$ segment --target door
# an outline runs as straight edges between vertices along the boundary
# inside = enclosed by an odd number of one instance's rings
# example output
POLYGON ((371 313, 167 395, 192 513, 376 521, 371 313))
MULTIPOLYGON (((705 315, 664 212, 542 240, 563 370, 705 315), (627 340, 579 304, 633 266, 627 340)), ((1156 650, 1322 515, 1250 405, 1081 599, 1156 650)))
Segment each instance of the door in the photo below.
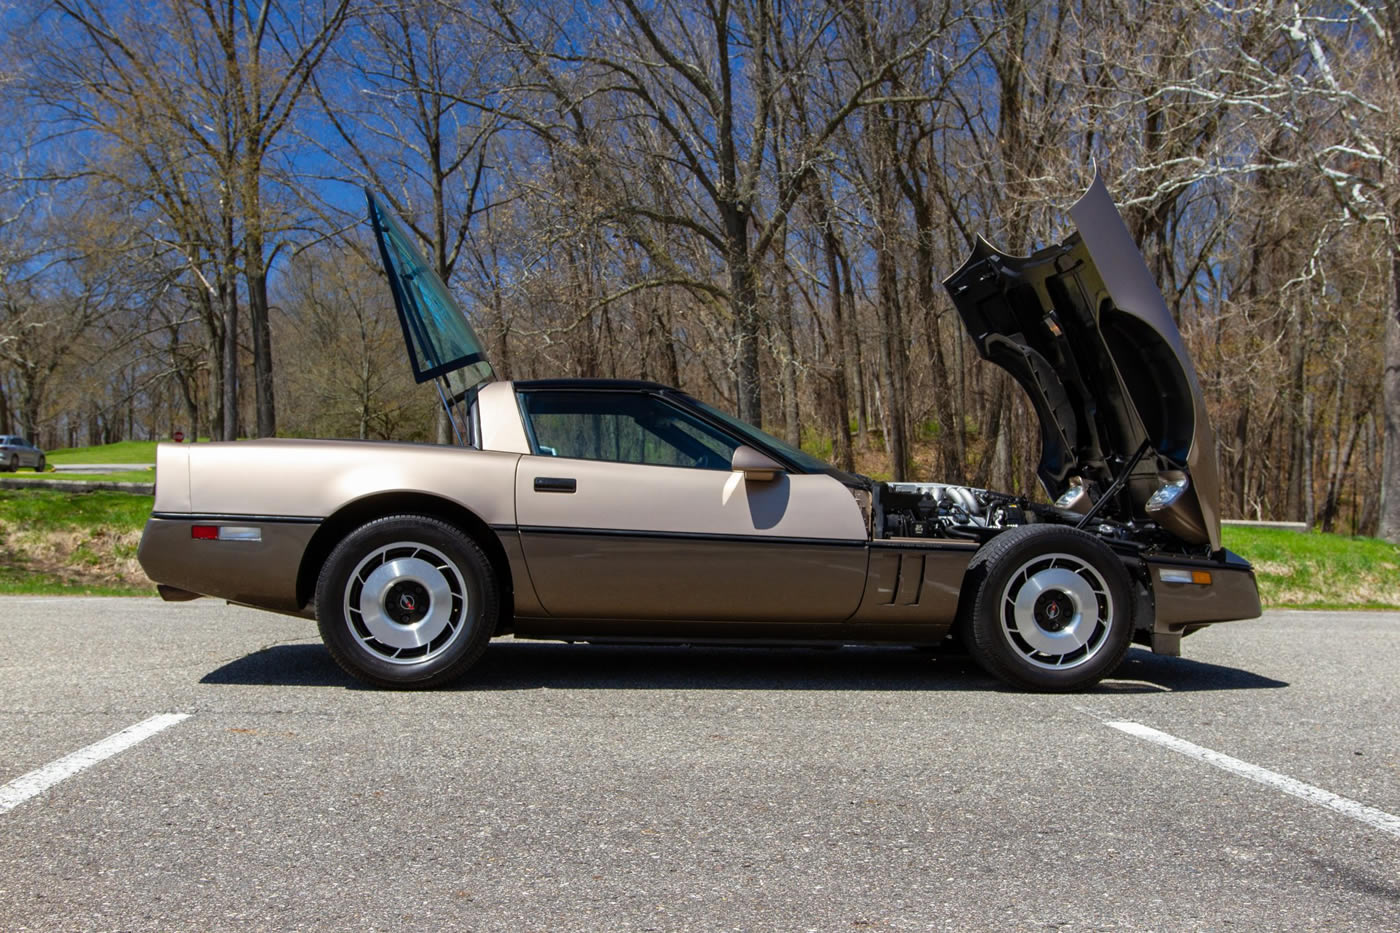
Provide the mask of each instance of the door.
POLYGON ((868 543, 863 516, 850 490, 826 474, 784 473, 762 482, 729 470, 729 461, 740 442, 670 400, 648 392, 552 390, 522 393, 522 407, 533 453, 520 459, 516 482, 516 511, 525 558, 538 597, 549 615, 568 618, 834 622, 851 616, 860 602, 865 582, 868 543))

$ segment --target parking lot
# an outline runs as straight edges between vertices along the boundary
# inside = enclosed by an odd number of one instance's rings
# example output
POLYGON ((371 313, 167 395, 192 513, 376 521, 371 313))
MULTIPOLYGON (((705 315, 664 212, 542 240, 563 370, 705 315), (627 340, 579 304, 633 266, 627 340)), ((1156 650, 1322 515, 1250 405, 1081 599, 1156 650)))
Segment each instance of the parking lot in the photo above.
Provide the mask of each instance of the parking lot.
POLYGON ((309 622, 204 602, 180 605, 140 599, 0 598, 4 643, 0 678, 0 929, 19 930, 279 929, 632 930, 1039 930, 1400 929, 1400 733, 1395 696, 1400 614, 1271 612, 1263 620, 1216 627, 1185 640, 1180 660, 1134 650, 1118 677, 1088 695, 1038 696, 1005 690, 964 658, 892 649, 754 650, 494 644, 470 683, 428 695, 363 690, 333 667, 309 622))

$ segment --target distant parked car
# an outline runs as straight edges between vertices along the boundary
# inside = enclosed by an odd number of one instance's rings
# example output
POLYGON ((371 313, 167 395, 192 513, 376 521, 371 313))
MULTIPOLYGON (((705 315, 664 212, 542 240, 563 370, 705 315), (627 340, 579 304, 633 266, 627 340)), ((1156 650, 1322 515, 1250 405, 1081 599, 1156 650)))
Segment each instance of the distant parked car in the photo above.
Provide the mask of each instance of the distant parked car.
POLYGON ((44 452, 29 442, 26 438, 16 435, 2 435, 0 439, 0 468, 11 473, 23 466, 32 466, 36 472, 42 472, 45 468, 46 462, 44 452))

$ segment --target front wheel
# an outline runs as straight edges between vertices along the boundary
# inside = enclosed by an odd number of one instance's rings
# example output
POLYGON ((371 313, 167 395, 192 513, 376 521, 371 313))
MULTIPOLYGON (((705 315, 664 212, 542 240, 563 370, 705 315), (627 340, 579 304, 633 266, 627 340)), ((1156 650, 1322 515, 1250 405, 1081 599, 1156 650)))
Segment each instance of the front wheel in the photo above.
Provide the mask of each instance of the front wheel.
POLYGON ((472 539, 451 525, 424 515, 397 515, 369 522, 348 535, 331 553, 318 579, 316 602, 318 625, 323 642, 339 665, 352 676, 380 687, 419 689, 441 686, 461 676, 479 657, 496 628, 499 602, 498 587, 489 560, 472 539))
POLYGON ((1100 539, 1077 529, 1053 525, 1030 525, 1009 529, 991 540, 975 555, 968 568, 958 622, 972 655, 987 672, 1013 684, 1040 690, 1073 690, 1090 686, 1117 669, 1129 647, 1135 618, 1129 577, 1120 559, 1100 539))
POLYGON ((34 468, 36 473, 40 473, 44 472, 46 465, 45 457, 41 456, 37 460, 34 468))

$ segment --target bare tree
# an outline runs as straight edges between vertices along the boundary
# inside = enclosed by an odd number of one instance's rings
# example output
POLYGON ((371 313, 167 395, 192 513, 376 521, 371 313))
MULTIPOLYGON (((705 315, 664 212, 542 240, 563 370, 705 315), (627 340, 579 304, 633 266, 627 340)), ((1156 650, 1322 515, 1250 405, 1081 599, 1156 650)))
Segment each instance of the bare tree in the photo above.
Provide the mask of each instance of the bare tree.
MULTIPOLYGON (((135 148, 154 161, 154 174, 166 179, 187 174, 183 163, 166 164, 173 150, 204 162, 202 182, 216 186, 220 196, 224 300, 225 436, 229 434, 229 402, 236 397, 236 295, 228 271, 235 258, 239 258, 251 322, 258 435, 276 433, 271 336, 268 315, 267 271, 278 250, 278 233, 286 224, 275 217, 267 196, 274 152, 298 107, 311 76, 347 16, 350 0, 327 0, 318 7, 303 4, 291 11, 268 0, 251 5, 230 0, 158 3, 116 11, 89 0, 55 0, 55 7, 74 24, 85 45, 76 54, 55 49, 46 59, 52 74, 61 75, 75 113, 88 130, 135 148)), ((169 183, 149 192, 155 200, 169 193, 169 183)))
MULTIPOLYGON (((768 0, 717 4, 700 11, 672 0, 647 9, 632 0, 614 0, 607 23, 587 31, 594 41, 574 43, 569 29, 541 33, 547 22, 543 16, 529 18, 496 2, 502 37, 520 49, 533 72, 522 76, 576 129, 588 128, 591 139, 571 138, 577 152, 616 202, 613 208, 619 218, 686 230, 708 246, 725 264, 727 281, 702 285, 727 301, 733 315, 735 376, 740 416, 756 423, 763 417, 759 361, 763 324, 758 277, 760 258, 768 252, 836 131, 856 110, 871 103, 892 69, 923 52, 932 34, 928 29, 909 35, 874 73, 852 81, 841 101, 792 146, 782 178, 769 177, 773 114, 787 83, 801 81, 808 71, 839 64, 819 58, 820 38, 838 11, 835 6, 816 5, 784 18, 768 0), (639 149, 676 175, 688 201, 680 205, 646 201, 645 190, 628 186, 616 173, 617 164, 639 149), (601 94, 616 112, 611 140, 586 124, 588 101, 601 94), (787 44, 795 56, 780 63, 775 56, 777 35, 791 30, 787 44)), ((561 143, 566 137, 557 126, 531 121, 561 143)), ((656 284, 679 284, 671 276, 661 276, 656 284)))
POLYGON ((282 302, 284 313, 277 331, 288 356, 299 361, 295 367, 285 367, 279 376, 288 392, 313 404, 290 413, 283 423, 295 433, 314 429, 318 434, 366 439, 423 437, 431 409, 402 362, 402 344, 397 318, 380 298, 383 289, 378 270, 367 262, 343 257, 322 245, 299 252, 291 264, 282 302))

